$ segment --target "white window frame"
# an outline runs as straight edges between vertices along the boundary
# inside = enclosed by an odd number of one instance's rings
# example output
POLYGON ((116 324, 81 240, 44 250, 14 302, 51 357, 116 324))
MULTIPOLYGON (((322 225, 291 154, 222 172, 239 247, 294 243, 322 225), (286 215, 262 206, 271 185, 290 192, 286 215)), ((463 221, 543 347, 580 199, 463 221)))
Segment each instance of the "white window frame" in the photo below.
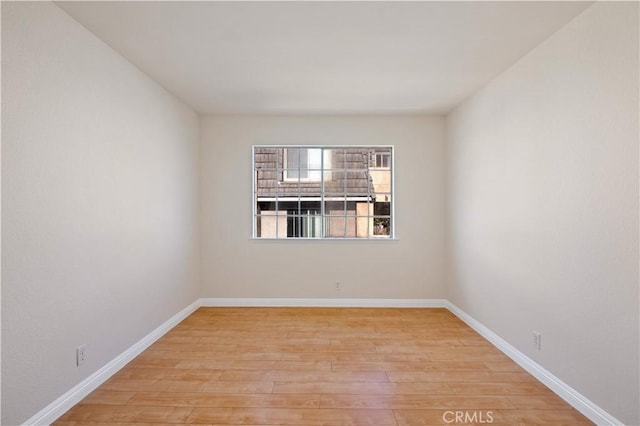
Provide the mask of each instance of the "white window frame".
MULTIPOLYGON (((332 240, 383 241, 397 240, 397 236, 395 220, 395 145, 252 145, 251 150, 252 178, 252 231, 251 240, 284 240, 288 241, 311 240, 317 241, 332 240), (389 167, 375 167, 368 162, 368 168, 376 170, 389 170, 390 176, 390 200, 388 217, 390 225, 389 235, 382 236, 373 234, 359 237, 331 237, 325 235, 325 221, 331 216, 325 213, 325 201, 330 201, 330 197, 325 197, 324 188, 324 181, 321 175, 320 179, 298 178, 291 178, 285 174, 286 164, 286 153, 289 148, 322 149, 324 154, 330 154, 333 149, 354 149, 361 150, 366 149, 371 150, 388 149, 390 153, 389 167), (289 201, 301 201, 300 192, 297 196, 265 197, 259 200, 257 192, 257 171, 255 162, 257 148, 279 148, 284 149, 282 167, 279 171, 283 173, 281 182, 320 182, 322 186, 320 197, 308 197, 304 201, 320 201, 321 211, 320 217, 322 225, 321 236, 317 237, 265 237, 257 236, 257 221, 261 216, 257 214, 257 207, 259 202, 264 201, 284 202, 289 201)), ((322 154, 320 173, 330 174, 332 170, 339 170, 329 168, 325 169, 326 156, 322 154)), ((370 213, 366 217, 372 221, 380 216, 370 213)), ((345 218, 345 230, 347 218, 362 216, 348 216, 346 208, 344 216, 336 216, 345 218)), ((356 201, 362 198, 346 196, 345 200, 356 201)), ((276 220, 276 235, 279 235, 277 228, 278 220, 276 220)), ((330 156, 327 161, 331 161, 330 156)))

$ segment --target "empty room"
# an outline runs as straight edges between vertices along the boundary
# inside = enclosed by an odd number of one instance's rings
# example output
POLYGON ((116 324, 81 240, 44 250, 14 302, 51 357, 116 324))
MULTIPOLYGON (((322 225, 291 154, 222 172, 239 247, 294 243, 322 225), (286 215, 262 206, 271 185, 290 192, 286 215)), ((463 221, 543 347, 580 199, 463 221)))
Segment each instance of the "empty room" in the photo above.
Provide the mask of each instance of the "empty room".
POLYGON ((358 425, 559 424, 640 425, 639 163, 640 115, 639 2, 525 1, 324 2, 20 1, 1 3, 1 424, 10 425, 206 424, 211 425, 358 425))

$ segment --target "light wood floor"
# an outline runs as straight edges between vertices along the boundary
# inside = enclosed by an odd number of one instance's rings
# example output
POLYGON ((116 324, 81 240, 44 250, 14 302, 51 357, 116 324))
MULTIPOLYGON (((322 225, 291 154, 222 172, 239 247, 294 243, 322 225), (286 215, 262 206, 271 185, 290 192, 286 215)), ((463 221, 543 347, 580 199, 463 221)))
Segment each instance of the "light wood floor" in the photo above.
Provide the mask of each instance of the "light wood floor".
POLYGON ((201 308, 177 326, 61 418, 57 425, 138 423, 244 425, 407 425, 472 424, 535 424, 570 425, 591 423, 445 309, 208 308, 201 308))

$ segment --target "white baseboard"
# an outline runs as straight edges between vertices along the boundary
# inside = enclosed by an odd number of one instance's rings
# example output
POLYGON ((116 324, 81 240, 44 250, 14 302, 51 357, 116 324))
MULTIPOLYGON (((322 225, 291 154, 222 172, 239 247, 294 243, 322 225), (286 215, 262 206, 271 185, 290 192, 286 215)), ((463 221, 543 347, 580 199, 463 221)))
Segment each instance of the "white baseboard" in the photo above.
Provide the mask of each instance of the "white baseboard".
POLYGON ((200 301, 202 307, 370 307, 393 308, 446 308, 448 302, 444 299, 347 299, 307 298, 202 298, 200 301))
POLYGON ((450 311, 491 343, 505 354, 569 404, 596 424, 599 425, 624 425, 621 422, 544 368, 511 345, 492 331, 465 312, 447 300, 446 306, 450 311))
POLYGON ((200 307, 199 301, 197 300, 172 317, 125 351, 101 368, 78 384, 26 421, 24 425, 48 425, 52 423, 122 368, 180 322, 200 307))
POLYGON ((599 425, 622 425, 622 423, 521 352, 462 310, 445 299, 319 299, 297 298, 200 298, 168 320, 110 362, 57 399, 25 422, 24 425, 49 425, 84 398, 176 325, 200 307, 372 307, 395 308, 446 308, 558 395, 592 421, 599 425))

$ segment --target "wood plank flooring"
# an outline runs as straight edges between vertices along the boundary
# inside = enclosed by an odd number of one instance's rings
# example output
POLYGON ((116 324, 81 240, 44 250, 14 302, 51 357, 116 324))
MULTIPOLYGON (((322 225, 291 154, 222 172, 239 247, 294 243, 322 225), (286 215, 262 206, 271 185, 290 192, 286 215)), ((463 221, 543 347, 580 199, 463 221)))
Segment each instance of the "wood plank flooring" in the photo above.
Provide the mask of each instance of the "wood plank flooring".
POLYGON ((526 424, 579 425, 592 423, 550 391, 448 311, 443 309, 259 308, 201 308, 183 321, 57 421, 56 425, 128 424, 293 425, 359 425, 526 424))

